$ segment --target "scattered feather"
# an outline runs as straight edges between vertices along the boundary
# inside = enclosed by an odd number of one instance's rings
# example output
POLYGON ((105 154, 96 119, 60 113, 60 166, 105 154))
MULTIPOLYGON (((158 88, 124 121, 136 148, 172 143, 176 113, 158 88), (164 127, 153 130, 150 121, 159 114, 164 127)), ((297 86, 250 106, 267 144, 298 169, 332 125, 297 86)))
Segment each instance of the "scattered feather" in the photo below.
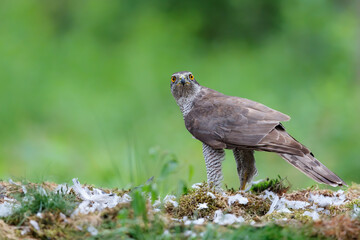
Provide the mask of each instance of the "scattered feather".
POLYGON ((60 218, 64 220, 65 223, 69 223, 68 222, 66 215, 61 212, 60 211, 59 217, 60 215, 60 218))
POLYGON ((192 185, 191 188, 196 189, 200 189, 200 186, 203 184, 201 183, 196 183, 192 185))
POLYGON ((196 220, 194 220, 191 222, 195 225, 200 225, 204 224, 205 220, 204 218, 200 218, 196 220))
POLYGON ((3 204, 2 202, 0 205, 0 217, 7 217, 13 214, 13 213, 16 209, 20 207, 20 204, 15 203, 15 201, 14 199, 10 199, 5 197, 4 200, 5 200, 3 204))
POLYGON ((20 186, 22 185, 15 182, 10 178, 9 178, 8 182, 11 184, 19 186, 20 186))
POLYGON ((353 206, 353 213, 351 215, 352 218, 355 218, 360 217, 360 207, 358 207, 355 203, 353 206))
POLYGON ((288 208, 284 207, 285 208, 282 208, 278 210, 275 210, 279 213, 291 213, 291 212, 288 208))
POLYGON ((29 222, 33 227, 35 230, 39 231, 40 229, 39 224, 34 220, 30 220, 29 222))
POLYGON ((207 203, 199 203, 198 208, 196 209, 200 210, 203 209, 207 209, 208 207, 207 203))
POLYGON ((165 236, 170 236, 170 233, 168 229, 166 229, 163 233, 162 235, 165 236))
POLYGON ((265 190, 264 199, 268 198, 270 198, 268 199, 272 201, 271 207, 270 205, 269 211, 265 214, 270 214, 274 211, 279 200, 279 198, 275 193, 265 190))
POLYGON ((78 196, 83 200, 78 206, 75 210, 72 215, 76 215, 80 213, 82 214, 86 214, 97 211, 101 211, 107 208, 113 208, 118 204, 124 202, 128 200, 126 196, 121 198, 115 194, 110 193, 110 194, 105 193, 100 190, 95 188, 91 191, 86 187, 82 187, 79 182, 75 177, 73 180, 74 185, 73 189, 78 196))
POLYGON ((120 202, 121 203, 128 203, 132 201, 132 199, 130 195, 126 194, 125 194, 121 197, 120 202))
POLYGON ((292 212, 288 209, 293 209, 297 210, 299 209, 303 209, 309 206, 310 204, 306 202, 302 201, 294 201, 288 200, 285 198, 280 198, 274 193, 266 190, 264 195, 263 198, 265 199, 267 198, 271 200, 273 202, 272 203, 269 210, 267 214, 271 214, 274 211, 276 211, 280 213, 290 213, 292 212))
POLYGON ((209 196, 213 199, 217 198, 216 197, 212 192, 207 192, 207 196, 209 196))
POLYGON ((0 204, 0 217, 5 217, 10 216, 13 212, 13 204, 8 202, 3 202, 5 203, 0 204))
POLYGON ((230 225, 236 223, 240 223, 244 222, 244 218, 240 217, 237 217, 233 214, 225 214, 225 216, 221 210, 216 210, 215 213, 213 222, 218 224, 221 225, 230 225))
POLYGON ((195 238, 197 236, 196 233, 190 230, 188 230, 184 232, 184 236, 187 237, 195 238))
POLYGON ((25 186, 23 185, 21 186, 24 194, 27 194, 27 190, 25 186))
POLYGON ((152 206, 155 208, 156 208, 160 207, 161 203, 162 202, 158 199, 159 200, 155 200, 152 206))
POLYGON ((178 207, 178 202, 175 201, 176 197, 177 196, 171 195, 166 195, 163 201, 165 205, 166 204, 172 204, 175 208, 178 207))
POLYGON ((25 235, 30 232, 30 228, 28 227, 24 227, 21 231, 20 233, 22 236, 25 235))
POLYGON ((339 192, 334 193, 333 197, 326 196, 322 195, 316 195, 310 194, 309 202, 310 201, 311 201, 315 203, 319 206, 322 207, 326 207, 330 205, 334 205, 337 206, 341 205, 345 203, 346 197, 343 193, 343 191, 341 192, 337 191, 339 192))
POLYGON ((96 236, 98 234, 98 230, 93 226, 89 225, 91 226, 88 226, 87 230, 92 236, 96 236))
POLYGON ((233 203, 238 202, 240 204, 244 204, 244 205, 248 203, 248 199, 244 197, 240 194, 237 194, 233 196, 229 196, 228 199, 228 203, 230 207, 233 203))
POLYGON ((253 180, 251 184, 257 184, 261 182, 265 181, 265 179, 259 179, 261 180, 254 181, 253 180))
POLYGON ((280 201, 280 203, 287 206, 288 208, 297 210, 299 209, 303 209, 311 204, 308 203, 303 201, 291 201, 284 198, 281 198, 280 201))
POLYGON ((315 211, 309 212, 311 211, 305 211, 303 214, 303 216, 308 216, 310 217, 315 221, 319 219, 319 214, 315 211))

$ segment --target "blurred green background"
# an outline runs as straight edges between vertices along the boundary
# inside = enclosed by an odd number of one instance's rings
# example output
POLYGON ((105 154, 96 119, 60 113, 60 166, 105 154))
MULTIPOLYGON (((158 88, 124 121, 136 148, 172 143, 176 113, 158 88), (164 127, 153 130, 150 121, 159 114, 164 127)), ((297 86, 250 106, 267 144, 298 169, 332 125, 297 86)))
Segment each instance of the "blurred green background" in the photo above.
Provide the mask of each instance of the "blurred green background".
MULTIPOLYGON (((360 132, 359 121, 360 117, 359 6, 355 5, 356 1, 330 0, 286 0, 166 1, 69 1, 15 1, 5 0, 0 2, 0 175, 3 180, 11 177, 36 181, 69 182, 75 176, 81 181, 107 187, 124 187, 143 183, 152 176, 158 177, 164 162, 176 158, 179 163, 178 170, 165 182, 170 189, 181 179, 189 184, 206 180, 206 172, 200 142, 192 138, 185 128, 181 114, 170 92, 170 77, 173 72, 184 70, 192 71, 199 83, 228 95, 240 96, 260 102, 291 116, 292 120, 284 124, 289 132, 313 151, 317 158, 349 183, 360 180, 359 169, 360 132)), ((257 153, 258 179, 280 175, 288 178, 295 188, 307 186, 315 183, 276 155, 269 153, 257 153)), ((238 187, 239 183, 232 154, 228 151, 224 166, 225 183, 230 187, 238 187)))

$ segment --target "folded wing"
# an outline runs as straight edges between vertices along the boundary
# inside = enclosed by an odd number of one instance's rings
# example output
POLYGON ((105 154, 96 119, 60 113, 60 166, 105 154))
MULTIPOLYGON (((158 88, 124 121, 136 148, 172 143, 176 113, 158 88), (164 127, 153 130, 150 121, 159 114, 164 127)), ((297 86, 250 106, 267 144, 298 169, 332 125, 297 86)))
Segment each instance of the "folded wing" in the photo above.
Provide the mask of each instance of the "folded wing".
POLYGON ((214 148, 232 148, 238 146, 256 146, 274 127, 278 125, 280 121, 288 121, 290 117, 282 113, 272 109, 262 104, 243 98, 227 96, 213 90, 204 87, 197 99, 194 101, 194 105, 192 109, 185 118, 185 124, 190 133, 196 138, 206 143, 214 148))

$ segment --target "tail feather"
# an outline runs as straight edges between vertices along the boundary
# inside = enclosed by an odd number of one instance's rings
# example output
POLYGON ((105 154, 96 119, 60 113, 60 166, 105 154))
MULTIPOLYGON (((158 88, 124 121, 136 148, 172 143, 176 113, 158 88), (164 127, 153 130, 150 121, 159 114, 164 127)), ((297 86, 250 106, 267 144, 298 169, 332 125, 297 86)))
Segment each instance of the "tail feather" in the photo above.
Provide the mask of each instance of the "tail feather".
POLYGON ((320 183, 324 183, 335 187, 344 185, 347 186, 345 182, 314 157, 314 156, 308 148, 300 143, 290 135, 286 131, 282 125, 278 125, 267 135, 266 135, 258 145, 258 149, 264 151, 276 152, 283 158, 295 167, 301 171, 309 177, 320 183))
POLYGON ((331 171, 314 157, 312 155, 308 154, 302 156, 287 154, 278 154, 291 164, 309 177, 320 183, 327 184, 334 187, 340 186, 347 185, 344 181, 331 171))

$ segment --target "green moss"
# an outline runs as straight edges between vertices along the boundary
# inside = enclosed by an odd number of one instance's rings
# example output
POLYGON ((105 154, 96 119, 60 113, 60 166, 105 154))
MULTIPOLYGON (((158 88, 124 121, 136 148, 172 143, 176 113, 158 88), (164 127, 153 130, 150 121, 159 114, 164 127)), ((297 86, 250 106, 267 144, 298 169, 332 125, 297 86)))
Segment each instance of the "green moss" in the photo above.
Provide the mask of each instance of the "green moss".
MULTIPOLYGON (((248 203, 245 205, 240 204, 238 205, 240 209, 241 209, 251 218, 252 218, 260 216, 264 216, 269 210, 271 205, 271 201, 268 199, 263 199, 262 197, 252 194, 247 194, 244 196, 248 199, 248 203)), ((244 216, 243 216, 243 217, 247 218, 244 216)))
POLYGON ((343 206, 348 209, 353 209, 354 207, 354 205, 356 205, 360 207, 360 199, 356 199, 352 200, 348 202, 343 206))
POLYGON ((262 222, 264 222, 268 223, 274 221, 272 220, 277 220, 285 218, 289 221, 294 221, 298 223, 305 224, 313 223, 313 219, 312 218, 308 216, 304 216, 303 213, 308 210, 301 209, 299 210, 294 210, 290 213, 281 213, 274 211, 273 213, 266 215, 261 218, 262 222))
POLYGON ((290 216, 291 219, 294 219, 300 221, 302 223, 309 223, 313 222, 313 218, 309 216, 303 215, 306 210, 295 210, 290 216))
POLYGON ((215 192, 213 188, 209 187, 206 183, 203 183, 199 189, 193 189, 189 190, 187 194, 182 195, 179 199, 179 205, 176 209, 170 206, 165 206, 167 211, 167 212, 171 213, 174 217, 182 217, 186 216, 191 217, 199 217, 199 218, 208 216, 212 216, 214 212, 218 209, 222 209, 226 207, 223 199, 215 192), (202 209, 198 209, 200 203, 207 203, 208 208, 202 209), (216 198, 213 198, 207 193, 210 192, 216 196, 216 198))
POLYGON ((250 191, 257 194, 262 192, 266 190, 274 192, 280 194, 286 193, 290 188, 290 184, 288 180, 285 178, 281 178, 280 174, 279 176, 278 174, 278 178, 272 179, 267 178, 266 180, 256 184, 252 185, 250 191))

